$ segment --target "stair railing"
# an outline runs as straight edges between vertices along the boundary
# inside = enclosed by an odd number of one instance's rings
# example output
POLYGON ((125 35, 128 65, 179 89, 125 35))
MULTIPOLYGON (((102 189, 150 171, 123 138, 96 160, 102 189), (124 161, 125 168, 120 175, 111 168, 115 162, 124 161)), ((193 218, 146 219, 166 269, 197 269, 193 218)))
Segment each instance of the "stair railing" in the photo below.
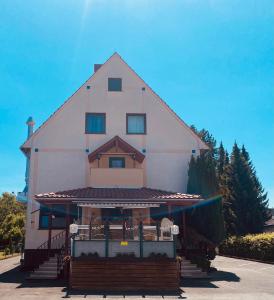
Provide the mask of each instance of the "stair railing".
MULTIPOLYGON (((37 256, 38 254, 37 261, 37 265, 36 267, 45 261, 48 260, 52 253, 57 252, 61 252, 63 247, 65 252, 68 252, 69 250, 68 248, 67 250, 65 249, 66 243, 66 230, 64 230, 54 235, 51 239, 51 249, 48 249, 48 240, 42 243, 37 249, 40 250, 45 250, 43 251, 38 251, 37 256), (54 250, 58 250, 59 251, 54 251, 54 250)), ((69 240, 67 244, 69 248, 70 245, 69 240)))

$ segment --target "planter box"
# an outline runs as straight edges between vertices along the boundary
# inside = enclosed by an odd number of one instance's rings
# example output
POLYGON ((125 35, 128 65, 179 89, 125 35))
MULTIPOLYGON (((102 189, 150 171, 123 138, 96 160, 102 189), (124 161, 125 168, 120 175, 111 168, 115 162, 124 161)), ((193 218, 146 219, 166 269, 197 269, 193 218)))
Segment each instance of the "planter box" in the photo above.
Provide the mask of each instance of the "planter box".
POLYGON ((90 258, 90 260, 77 258, 71 261, 70 272, 70 288, 74 289, 87 290, 101 292, 107 291, 110 292, 114 291, 125 292, 141 291, 152 292, 175 292, 179 290, 179 283, 180 279, 179 274, 179 265, 175 259, 163 258, 90 258))

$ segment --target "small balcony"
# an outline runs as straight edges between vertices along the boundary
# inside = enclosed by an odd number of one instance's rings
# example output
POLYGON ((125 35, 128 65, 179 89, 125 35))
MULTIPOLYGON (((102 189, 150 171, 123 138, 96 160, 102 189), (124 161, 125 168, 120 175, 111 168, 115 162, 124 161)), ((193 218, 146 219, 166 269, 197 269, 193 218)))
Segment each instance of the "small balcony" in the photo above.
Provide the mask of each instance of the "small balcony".
POLYGON ((93 187, 118 187, 135 188, 139 188, 144 186, 144 180, 143 169, 139 168, 91 168, 89 185, 93 187))

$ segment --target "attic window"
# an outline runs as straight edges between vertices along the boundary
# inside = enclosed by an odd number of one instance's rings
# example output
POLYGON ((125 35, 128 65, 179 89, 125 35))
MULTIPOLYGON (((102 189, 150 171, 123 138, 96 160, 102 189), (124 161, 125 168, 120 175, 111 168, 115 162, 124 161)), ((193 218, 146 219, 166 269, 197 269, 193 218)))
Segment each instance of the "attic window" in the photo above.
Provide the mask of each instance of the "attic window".
POLYGON ((108 78, 108 91, 116 91, 114 92, 122 91, 122 79, 120 78, 108 78))

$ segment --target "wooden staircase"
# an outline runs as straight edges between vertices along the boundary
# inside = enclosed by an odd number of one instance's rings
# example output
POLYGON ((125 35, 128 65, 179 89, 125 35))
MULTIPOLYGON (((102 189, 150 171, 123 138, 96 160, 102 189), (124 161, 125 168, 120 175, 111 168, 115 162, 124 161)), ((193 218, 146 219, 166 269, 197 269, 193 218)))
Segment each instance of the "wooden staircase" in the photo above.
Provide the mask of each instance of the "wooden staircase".
POLYGON ((188 260, 183 257, 182 256, 181 266, 181 270, 180 270, 182 279, 183 278, 208 278, 208 276, 207 272, 203 271, 194 264, 189 260, 188 260))
POLYGON ((48 250, 48 243, 47 241, 40 245, 37 249, 44 249, 47 251, 47 255, 42 257, 39 264, 38 268, 34 269, 28 278, 29 279, 57 279, 61 273, 63 269, 64 265, 64 260, 65 254, 69 254, 70 250, 69 243, 65 241, 65 234, 66 234, 65 230, 52 237, 51 244, 53 248, 57 253, 53 254, 48 250), (69 246, 66 250, 66 243, 69 246))

